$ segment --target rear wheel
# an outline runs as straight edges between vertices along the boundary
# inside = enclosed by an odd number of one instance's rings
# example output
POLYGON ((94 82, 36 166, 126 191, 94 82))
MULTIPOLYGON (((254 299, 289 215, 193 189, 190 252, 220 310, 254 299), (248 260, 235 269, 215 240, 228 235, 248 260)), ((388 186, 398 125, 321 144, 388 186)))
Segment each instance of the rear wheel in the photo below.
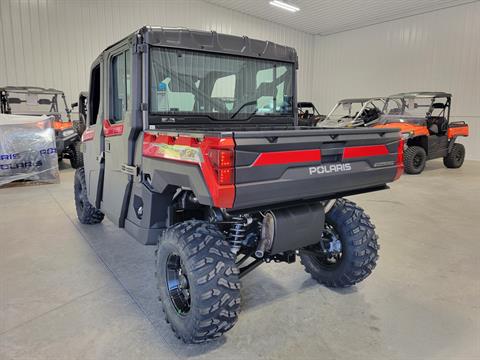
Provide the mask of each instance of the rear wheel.
POLYGON ((97 209, 88 201, 87 192, 84 169, 82 166, 81 168, 77 169, 75 173, 74 186, 75 204, 76 208, 77 216, 79 220, 82 224, 95 224, 99 223, 104 219, 104 215, 101 211, 97 209))
POLYGON ((240 292, 239 271, 235 264, 235 256, 230 250, 230 246, 225 240, 223 235, 215 225, 201 221, 187 221, 168 228, 159 241, 156 260, 156 273, 160 299, 166 319, 170 324, 174 333, 186 343, 201 343, 218 337, 233 327, 236 322, 240 306, 240 292))
POLYGON ((419 174, 424 170, 426 163, 427 156, 426 152, 422 147, 418 146, 409 146, 404 152, 404 168, 406 173, 411 174, 419 174))
POLYGON ((444 164, 447 168, 460 168, 463 164, 465 156, 465 149, 464 145, 457 143, 456 143, 452 146, 451 150, 443 160, 444 164))
POLYGON ((306 270, 316 281, 329 287, 348 287, 360 282, 369 276, 375 267, 378 257, 379 246, 377 242, 378 238, 374 231, 374 227, 365 211, 352 202, 344 199, 338 199, 332 208, 326 215, 326 223, 325 230, 319 243, 300 251, 300 259, 306 270))

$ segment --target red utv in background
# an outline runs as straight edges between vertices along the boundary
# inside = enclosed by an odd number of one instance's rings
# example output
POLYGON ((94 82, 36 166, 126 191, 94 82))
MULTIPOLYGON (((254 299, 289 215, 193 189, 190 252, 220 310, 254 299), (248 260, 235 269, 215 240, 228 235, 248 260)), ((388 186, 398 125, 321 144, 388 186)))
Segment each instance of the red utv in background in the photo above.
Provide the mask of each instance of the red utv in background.
POLYGON ((469 136, 469 126, 464 121, 450 122, 451 94, 443 92, 409 92, 389 96, 383 110, 384 114, 373 127, 378 128, 399 128, 405 141, 404 160, 405 172, 409 174, 418 174, 423 171, 427 160, 438 158, 443 158, 444 165, 449 168, 458 168, 462 166, 465 156, 465 146, 456 142, 458 136, 469 136))

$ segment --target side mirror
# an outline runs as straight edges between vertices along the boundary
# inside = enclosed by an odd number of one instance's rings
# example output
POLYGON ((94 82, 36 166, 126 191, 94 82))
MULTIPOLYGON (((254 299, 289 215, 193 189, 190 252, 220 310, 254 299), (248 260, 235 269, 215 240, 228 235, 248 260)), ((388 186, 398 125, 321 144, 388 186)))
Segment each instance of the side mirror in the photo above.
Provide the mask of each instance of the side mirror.
POLYGON ((71 104, 71 108, 74 109, 72 108, 78 107, 78 102, 75 102, 71 104))

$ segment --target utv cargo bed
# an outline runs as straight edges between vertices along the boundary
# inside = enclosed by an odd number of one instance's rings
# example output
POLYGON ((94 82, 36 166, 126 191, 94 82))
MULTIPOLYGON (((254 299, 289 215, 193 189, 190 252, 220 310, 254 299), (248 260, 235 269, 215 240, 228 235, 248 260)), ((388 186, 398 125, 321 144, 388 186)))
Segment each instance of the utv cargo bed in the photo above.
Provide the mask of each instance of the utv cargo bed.
MULTIPOLYGON (((256 208, 274 203, 278 204, 296 201, 337 197, 348 194, 383 188, 401 174, 403 145, 395 129, 374 129, 370 128, 344 129, 291 128, 290 130, 272 130, 206 131, 182 129, 181 133, 161 130, 146 133, 147 148, 152 143, 168 147, 170 151, 184 150, 190 146, 194 150, 202 147, 202 143, 210 139, 221 139, 230 141, 233 154, 232 166, 222 169, 231 179, 231 190, 227 195, 232 201, 222 203, 224 207, 234 210, 256 208)), ((200 167, 196 172, 189 163, 196 161, 171 162, 172 158, 164 157, 165 161, 171 163, 160 169, 154 170, 164 183, 168 183, 169 174, 181 172, 186 175, 184 186, 193 190, 202 204, 207 199, 216 199, 215 194, 203 193, 208 187, 198 185, 204 177, 208 183, 208 177, 201 174, 200 167)), ((226 199, 224 194, 218 198, 226 199)))

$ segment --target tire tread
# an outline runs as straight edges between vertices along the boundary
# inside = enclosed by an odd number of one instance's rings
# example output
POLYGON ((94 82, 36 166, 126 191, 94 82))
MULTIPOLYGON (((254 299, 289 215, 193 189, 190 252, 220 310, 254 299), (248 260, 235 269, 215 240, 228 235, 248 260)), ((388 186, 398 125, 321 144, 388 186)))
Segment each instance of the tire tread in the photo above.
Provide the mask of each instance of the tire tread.
POLYGON ((370 275, 376 266, 378 258, 378 251, 380 247, 378 243, 378 237, 375 233, 375 227, 370 221, 369 217, 362 208, 350 201, 342 198, 338 199, 328 215, 337 218, 339 225, 344 227, 348 235, 347 243, 354 248, 353 257, 343 273, 336 278, 326 277, 323 271, 319 271, 314 267, 311 266, 311 259, 309 255, 300 255, 301 263, 314 280, 329 287, 337 288, 340 287, 350 287, 362 281, 370 275))
MULTIPOLYGON (((233 327, 237 320, 240 309, 240 289, 239 272, 235 264, 234 254, 230 252, 230 246, 225 240, 223 235, 215 225, 202 221, 191 220, 171 226, 164 232, 163 239, 170 241, 177 241, 189 258, 183 262, 188 269, 190 263, 189 280, 195 282, 197 297, 192 299, 192 303, 197 304, 199 310, 195 312, 194 326, 187 334, 181 333, 172 324, 170 317, 179 315, 172 314, 166 304, 169 299, 160 299, 166 320, 171 326, 174 333, 186 343, 203 343, 217 338, 233 327)), ((157 255, 156 262, 157 274, 160 270, 159 257, 157 255)), ((158 253, 162 252, 162 239, 158 243, 158 253)))
POLYGON ((76 170, 75 175, 74 188, 75 198, 75 202, 77 214, 80 223, 89 225, 101 223, 104 218, 104 214, 99 210, 89 203, 86 190, 85 172, 83 167, 81 167, 76 170), (83 201, 83 208, 81 207, 79 201, 81 197, 83 201))

